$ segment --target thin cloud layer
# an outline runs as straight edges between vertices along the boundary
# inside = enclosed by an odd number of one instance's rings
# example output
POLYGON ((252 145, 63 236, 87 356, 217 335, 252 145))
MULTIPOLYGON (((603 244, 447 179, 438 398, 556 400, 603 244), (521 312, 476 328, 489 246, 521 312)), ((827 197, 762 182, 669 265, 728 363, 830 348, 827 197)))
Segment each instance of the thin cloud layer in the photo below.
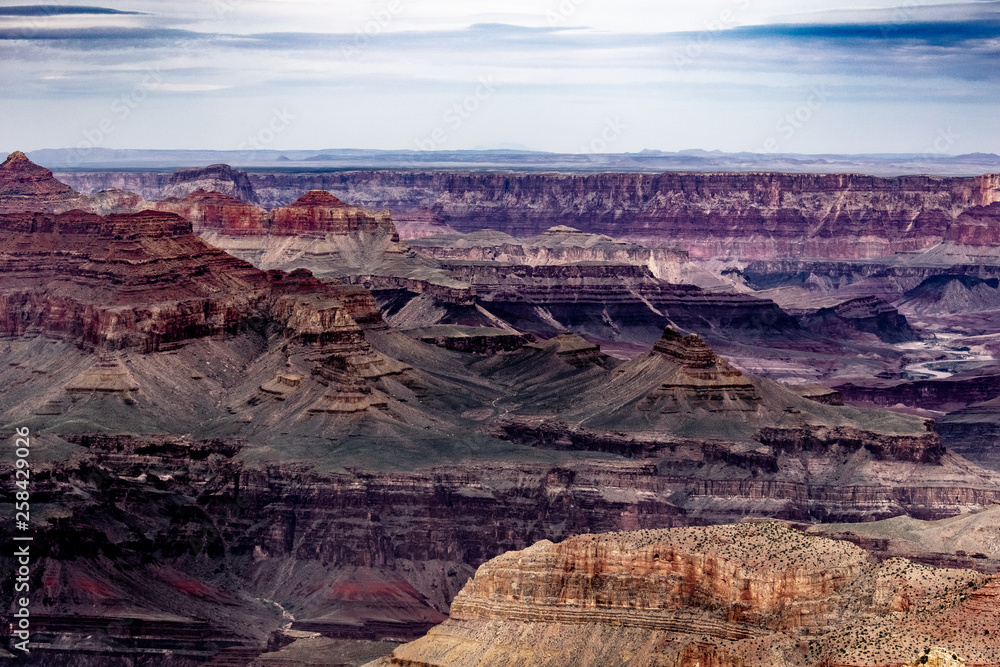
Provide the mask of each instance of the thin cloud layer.
POLYGON ((880 2, 862 12, 840 2, 825 3, 824 12, 801 14, 800 5, 775 0, 659 3, 572 0, 506 3, 501 13, 492 2, 449 3, 427 0, 345 3, 232 0, 194 3, 146 0, 107 7, 27 5, 0 10, 0 84, 8 93, 0 104, 0 143, 9 149, 74 146, 235 149, 278 112, 296 116, 267 148, 463 148, 503 142, 565 152, 706 149, 796 152, 924 152, 942 132, 950 138, 947 152, 1000 152, 1000 131, 992 124, 1000 59, 1000 3, 992 1, 917 5, 880 2), (621 128, 611 142, 601 137, 608 122, 621 128))

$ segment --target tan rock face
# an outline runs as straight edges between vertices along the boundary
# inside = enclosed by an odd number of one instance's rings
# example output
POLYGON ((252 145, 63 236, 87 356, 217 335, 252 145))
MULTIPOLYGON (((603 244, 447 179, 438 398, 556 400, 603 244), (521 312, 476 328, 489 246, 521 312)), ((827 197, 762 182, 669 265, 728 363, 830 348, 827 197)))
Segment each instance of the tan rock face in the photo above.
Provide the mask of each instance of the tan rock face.
POLYGON ((931 569, 899 558, 876 564, 862 548, 832 539, 816 540, 777 522, 705 528, 688 528, 577 536, 557 545, 543 541, 523 551, 508 553, 483 565, 452 603, 450 619, 421 639, 399 648, 382 664, 461 667, 486 664, 607 665, 738 666, 805 665, 897 666, 911 661, 919 646, 940 646, 922 653, 913 664, 1000 665, 1000 637, 986 633, 1000 618, 997 584, 976 571, 931 569), (519 655, 517 663, 502 657, 519 655))
POLYGON ((936 647, 924 651, 922 655, 905 667, 963 667, 967 664, 958 654, 949 650, 936 647))

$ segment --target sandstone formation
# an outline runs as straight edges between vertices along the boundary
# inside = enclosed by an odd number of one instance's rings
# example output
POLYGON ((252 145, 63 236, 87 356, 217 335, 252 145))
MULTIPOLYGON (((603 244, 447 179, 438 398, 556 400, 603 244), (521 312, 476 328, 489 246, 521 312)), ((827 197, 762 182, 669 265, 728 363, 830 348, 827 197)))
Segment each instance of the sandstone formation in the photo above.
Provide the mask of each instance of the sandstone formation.
POLYGON ((140 195, 112 188, 87 195, 82 195, 63 182, 56 179, 51 171, 32 162, 19 150, 9 155, 0 167, 0 213, 39 212, 58 213, 79 209, 102 215, 140 211, 146 208, 146 202, 140 195))
POLYGON ((420 639, 400 647, 376 664, 412 667, 533 664, 560 665, 688 665, 759 666, 826 665, 873 667, 948 660, 953 664, 1000 665, 1000 639, 994 631, 1000 609, 1000 587, 988 577, 973 571, 934 569, 898 558, 875 564, 862 549, 847 543, 805 535, 776 522, 723 527, 691 528, 574 537, 559 544, 543 541, 523 551, 508 553, 482 566, 453 601, 449 620, 420 639))
POLYGON ((77 201, 81 197, 71 187, 55 179, 52 172, 31 162, 21 151, 15 151, 8 156, 0 166, 0 214, 21 211, 45 211, 77 201))
POLYGON ((196 233, 201 233, 210 230, 234 236, 255 235, 266 235, 269 225, 268 212, 254 205, 218 192, 199 189, 186 195, 181 199, 166 199, 152 204, 155 209, 178 214, 191 222, 196 233))
POLYGON ((937 421, 937 429, 950 448, 964 456, 990 469, 1000 470, 1000 449, 997 445, 1000 441, 1000 398, 995 398, 984 402, 976 403, 948 413, 937 421))
POLYGON ((987 205, 979 206, 969 209, 957 218, 954 224, 950 226, 944 238, 945 241, 960 245, 979 247, 995 247, 1000 246, 1000 234, 997 229, 1000 225, 1000 202, 992 202, 987 205))
POLYGON ((349 206, 326 191, 314 190, 307 193, 288 206, 276 209, 272 213, 273 222, 270 233, 281 236, 306 236, 332 234, 342 235, 357 232, 376 234, 384 230, 394 230, 387 210, 375 215, 361 208, 349 206))
POLYGON ((486 355, 490 355, 517 350, 534 341, 532 336, 519 333, 513 330, 484 327, 468 327, 443 325, 411 330, 407 331, 407 334, 427 343, 455 351, 486 355))
POLYGON ((76 211, 58 215, 18 214, 0 216, 0 234, 2 238, 0 290, 4 314, 0 330, 5 335, 25 336, 35 331, 61 335, 92 345, 111 348, 136 347, 152 350, 187 338, 238 331, 247 324, 270 290, 267 275, 207 245, 191 233, 191 224, 176 215, 151 212, 103 217, 76 211))
POLYGON ((883 380, 870 380, 866 382, 850 382, 834 387, 848 402, 889 407, 899 405, 945 411, 956 411, 975 404, 990 401, 1000 396, 1000 370, 993 364, 958 373, 946 378, 917 380, 910 382, 883 380))
MULTIPOLYGON (((436 175, 433 183, 505 187, 508 194, 459 188, 462 199, 424 189, 429 174, 381 174, 384 201, 417 201, 424 223, 451 220, 466 233, 494 214, 509 233, 477 232, 405 246, 379 200, 342 184, 359 183, 357 173, 303 175, 295 195, 276 201, 288 174, 246 175, 219 165, 176 175, 132 174, 106 186, 145 182, 139 196, 112 190, 84 198, 82 210, 57 213, 75 198, 18 157, 21 189, 37 188, 42 210, 0 215, 0 419, 8 430, 25 425, 40 439, 36 485, 40 586, 34 600, 44 659, 63 659, 85 644, 97 659, 133 661, 150 651, 180 650, 184 661, 247 665, 283 625, 325 650, 340 642, 411 640, 441 621, 475 567, 507 551, 590 533, 667 528, 773 517, 804 523, 950 517, 1000 501, 1000 477, 947 450, 924 418, 838 405, 831 389, 785 387, 753 375, 759 349, 809 365, 817 382, 849 363, 899 371, 916 362, 889 340, 910 340, 910 325, 891 302, 941 269, 906 262, 708 261, 695 266, 682 250, 622 243, 602 234, 671 235, 695 253, 873 254, 938 242, 954 218, 994 197, 991 179, 875 179, 865 184, 853 177, 699 176, 436 175), (831 299, 790 314, 767 296, 748 293, 772 277, 777 290, 796 280, 831 299), (812 330, 799 323, 826 308, 812 330)), ((887 544, 845 577, 826 577, 812 560, 790 573, 779 558, 735 550, 714 561, 699 547, 683 557, 711 567, 668 590, 693 591, 699 635, 640 644, 679 663, 728 664, 732 655, 821 655, 814 644, 798 649, 772 633, 824 632, 865 617, 864 604, 888 616, 901 589, 919 610, 929 593, 889 565, 902 546, 867 533, 852 542, 887 544), (759 566, 768 578, 740 577, 738 558, 759 566)), ((598 596, 565 571, 570 592, 605 615, 624 610, 610 583, 625 583, 643 605, 628 608, 639 626, 584 625, 599 646, 663 630, 641 626, 664 605, 621 567, 598 596)), ((962 542, 966 554, 924 554, 929 561, 992 566, 994 551, 962 542)), ((304 661, 311 651, 296 642, 271 646, 265 662, 304 661)), ((561 623, 551 636, 573 637, 577 621, 561 623)), ((846 635, 833 635, 859 665, 846 635)), ((0 486, 13 489, 9 469, 0 486)))
POLYGON ((647 266, 654 277, 675 283, 682 282, 683 265, 688 260, 687 253, 678 249, 660 246, 648 247, 626 243, 604 235, 588 234, 568 226, 555 226, 532 238, 518 239, 502 232, 486 230, 463 235, 437 236, 413 240, 409 245, 419 253, 444 260, 483 261, 512 264, 524 264, 529 266, 594 262, 647 266))
MULTIPOLYGON (((253 187, 246 173, 224 164, 216 164, 201 168, 182 169, 167 176, 164 180, 163 187, 156 192, 154 199, 183 198, 195 191, 217 192, 230 197, 250 203, 257 203, 253 187)), ((124 182, 113 187, 145 195, 148 191, 130 186, 124 182)))
MULTIPOLYGON (((261 203, 272 208, 290 203, 306 189, 328 190, 342 199, 375 209, 390 208, 404 229, 411 211, 424 219, 431 210, 442 224, 464 233, 489 228, 521 238, 536 236, 555 224, 622 239, 655 241, 667 238, 696 257, 722 256, 755 259, 798 257, 858 259, 890 256, 897 252, 925 250, 943 241, 959 215, 978 206, 987 207, 999 199, 997 175, 972 178, 939 178, 924 176, 885 178, 848 174, 708 173, 614 174, 463 173, 394 171, 339 171, 335 172, 252 174, 248 176, 261 203)), ((62 177, 86 191, 117 187, 151 196, 162 189, 154 184, 161 175, 122 177, 112 174, 67 174, 62 177)))

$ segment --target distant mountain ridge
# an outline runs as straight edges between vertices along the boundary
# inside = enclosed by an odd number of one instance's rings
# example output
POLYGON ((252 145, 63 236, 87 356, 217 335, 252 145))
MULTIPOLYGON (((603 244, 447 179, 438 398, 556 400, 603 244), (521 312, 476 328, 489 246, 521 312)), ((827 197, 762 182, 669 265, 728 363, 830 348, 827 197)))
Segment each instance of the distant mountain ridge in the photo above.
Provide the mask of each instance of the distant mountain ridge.
POLYGON ((776 171, 798 173, 858 173, 877 176, 894 176, 912 174, 931 174, 945 176, 971 176, 1000 171, 1000 155, 976 153, 964 155, 914 154, 797 154, 706 151, 698 149, 669 152, 647 149, 637 153, 568 154, 513 149, 433 151, 345 149, 298 150, 169 150, 75 149, 63 148, 32 151, 27 155, 34 161, 58 171, 102 169, 123 170, 180 169, 198 165, 224 163, 247 169, 274 167, 310 171, 349 169, 507 169, 518 171, 556 170, 587 173, 620 172, 652 173, 666 171, 776 171))

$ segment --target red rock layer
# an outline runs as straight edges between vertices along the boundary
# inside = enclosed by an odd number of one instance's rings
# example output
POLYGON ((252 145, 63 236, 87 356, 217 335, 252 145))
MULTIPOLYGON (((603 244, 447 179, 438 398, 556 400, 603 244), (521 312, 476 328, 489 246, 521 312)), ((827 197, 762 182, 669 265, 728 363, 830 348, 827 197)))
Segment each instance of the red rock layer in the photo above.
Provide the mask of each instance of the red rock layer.
POLYGON ((0 213, 20 211, 34 211, 49 210, 53 207, 79 198, 79 194, 69 186, 55 179, 51 171, 33 163, 21 151, 14 151, 0 166, 0 213))
POLYGON ((1000 246, 1000 203, 993 203, 988 206, 977 207, 963 213, 949 228, 945 236, 945 240, 959 244, 982 247, 993 247, 1000 246))
POLYGON ((373 213, 365 209, 349 206, 328 192, 315 190, 309 192, 291 205, 272 211, 271 233, 277 235, 310 235, 343 234, 358 232, 374 233, 383 232, 395 233, 387 211, 373 213))
POLYGON ((884 178, 853 174, 709 173, 619 174, 571 175, 561 174, 357 172, 326 174, 270 174, 250 177, 257 193, 265 199, 311 187, 343 192, 350 201, 363 201, 374 207, 389 207, 401 220, 414 211, 433 210, 443 224, 463 233, 489 227, 522 238, 534 236, 557 224, 622 239, 670 241, 696 256, 736 256, 755 259, 786 257, 871 258, 924 249, 939 243, 962 211, 1000 201, 1000 174, 969 178, 939 178, 923 176, 884 178))
POLYGON ((182 199, 170 199, 153 203, 152 206, 157 210, 175 213, 191 221, 195 230, 217 230, 225 234, 237 236, 248 235, 266 235, 269 224, 268 212, 257 206, 218 192, 208 192, 200 189, 189 194, 182 199))
MULTIPOLYGON (((374 208, 390 208, 399 220, 431 218, 443 230, 470 232, 486 228, 502 231, 519 238, 533 237, 558 224, 621 239, 668 241, 691 252, 693 257, 724 256, 760 259, 791 257, 851 259, 882 257, 929 248, 949 236, 961 236, 968 231, 949 231, 960 214, 975 207, 986 207, 1000 200, 1000 174, 961 179, 912 176, 885 178, 854 174, 798 174, 762 173, 566 174, 356 171, 331 173, 283 173, 247 175, 255 195, 264 206, 280 206, 308 188, 340 192, 344 198, 374 208)), ((167 193, 167 175, 112 173, 72 174, 72 182, 89 191, 114 187, 141 192, 150 199, 167 193)))
POLYGON ((338 321, 338 326, 382 325, 373 297, 360 287, 325 285, 304 271, 287 276, 280 272, 266 273, 211 246, 193 234, 191 223, 174 214, 150 211, 103 217, 79 211, 56 215, 36 213, 0 215, 0 332, 4 335, 55 334, 79 339, 88 344, 113 348, 134 347, 155 351, 164 345, 200 337, 241 330, 257 319, 266 323, 278 319, 284 329, 294 322, 310 322, 311 329, 338 321))

